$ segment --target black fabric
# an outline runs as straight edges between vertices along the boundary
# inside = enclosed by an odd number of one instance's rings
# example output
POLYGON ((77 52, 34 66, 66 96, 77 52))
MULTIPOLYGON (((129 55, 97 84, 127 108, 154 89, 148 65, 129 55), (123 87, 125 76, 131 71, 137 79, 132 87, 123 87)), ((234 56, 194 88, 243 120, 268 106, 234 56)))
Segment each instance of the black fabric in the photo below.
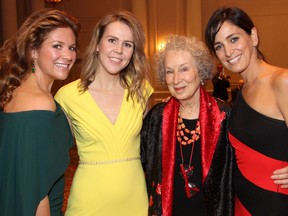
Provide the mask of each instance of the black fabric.
POLYGON ((217 76, 218 77, 214 77, 212 81, 213 85, 213 96, 222 100, 227 101, 229 97, 227 88, 231 87, 230 86, 230 82, 226 78, 222 78, 222 79, 217 76))
POLYGON ((234 88, 231 90, 231 101, 229 102, 234 103, 235 99, 236 100, 238 93, 240 90, 238 86, 234 88))
MULTIPOLYGON (((220 110, 226 112, 226 119, 223 121, 218 143, 215 150, 211 167, 205 182, 203 184, 205 204, 207 216, 230 216, 234 215, 234 200, 232 172, 234 161, 234 153, 228 142, 227 129, 230 109, 226 102, 218 101, 220 110)), ((141 158, 146 177, 148 196, 153 198, 153 206, 150 202, 149 215, 159 216, 162 215, 162 205, 161 194, 155 193, 158 184, 161 185, 162 179, 162 115, 165 103, 159 103, 152 108, 147 115, 144 120, 141 135, 141 158)))
MULTIPOLYGON (((201 153, 200 138, 194 143, 194 149, 193 153, 191 166, 194 166, 193 172, 193 176, 189 180, 197 185, 200 191, 194 196, 188 199, 185 191, 184 184, 184 180, 180 173, 180 164, 182 163, 182 159, 180 149, 180 144, 177 140, 176 147, 176 161, 175 165, 174 186, 173 213, 174 216, 178 215, 181 216, 190 216, 192 211, 194 216, 205 216, 206 214, 205 206, 204 201, 204 195, 202 181, 202 172, 201 157, 201 153)), ((184 164, 189 164, 189 161, 191 153, 192 145, 181 145, 182 149, 184 161, 184 164)), ((186 119, 183 119, 183 122, 188 130, 194 130, 196 126, 197 119, 190 120, 186 119)))
POLYGON ((247 145, 251 148, 269 157, 274 158, 279 160, 288 161, 288 129, 284 121, 279 120, 268 117, 256 111, 249 106, 245 101, 240 91, 234 106, 233 105, 232 112, 229 130, 231 134, 239 140, 247 145))
POLYGON ((158 216, 162 215, 162 205, 161 196, 155 193, 157 187, 157 183, 161 183, 162 181, 162 134, 161 130, 162 120, 162 115, 165 103, 159 103, 152 108, 147 115, 144 120, 141 133, 141 159, 146 178, 147 189, 148 193, 149 200, 152 195, 154 199, 154 204, 149 207, 149 211, 148 215, 153 215, 158 216))

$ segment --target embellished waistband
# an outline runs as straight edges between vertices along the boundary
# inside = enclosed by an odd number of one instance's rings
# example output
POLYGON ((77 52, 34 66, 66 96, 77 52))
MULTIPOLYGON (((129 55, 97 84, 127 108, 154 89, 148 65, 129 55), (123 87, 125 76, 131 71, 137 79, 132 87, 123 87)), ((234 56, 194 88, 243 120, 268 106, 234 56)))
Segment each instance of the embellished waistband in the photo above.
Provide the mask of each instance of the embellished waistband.
POLYGON ((140 160, 140 156, 136 156, 138 157, 134 157, 124 158, 111 160, 103 161, 79 161, 79 165, 99 165, 112 164, 116 163, 127 162, 135 160, 140 160))

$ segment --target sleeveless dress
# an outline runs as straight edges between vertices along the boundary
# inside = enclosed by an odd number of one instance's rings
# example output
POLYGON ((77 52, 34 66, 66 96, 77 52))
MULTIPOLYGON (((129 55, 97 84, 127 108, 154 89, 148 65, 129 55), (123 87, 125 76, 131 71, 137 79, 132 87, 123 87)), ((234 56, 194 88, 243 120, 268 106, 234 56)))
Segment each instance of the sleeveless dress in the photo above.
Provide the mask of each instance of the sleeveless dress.
POLYGON ((69 149, 74 143, 70 127, 66 117, 59 104, 56 103, 57 108, 55 112, 46 110, 37 110, 9 113, 0 112, 0 216, 30 216, 35 215, 36 209, 40 201, 48 194, 49 197, 51 216, 58 216, 63 215, 61 211, 63 202, 64 186, 64 174, 69 164, 69 149))
MULTIPOLYGON (((60 89, 54 98, 63 106, 71 120, 74 130, 76 139, 79 158, 79 164, 75 173, 73 180, 65 216, 146 216, 148 211, 148 201, 144 174, 140 160, 140 131, 142 126, 143 114, 144 110, 138 102, 133 103, 132 100, 126 100, 128 91, 125 90, 121 107, 116 123, 113 125, 97 105, 89 92, 79 93, 77 87, 79 80, 76 80, 60 89)), ((147 82, 145 95, 147 99, 151 95, 153 90, 147 82)))
POLYGON ((279 120, 268 117, 252 109, 245 101, 240 90, 233 107, 229 127, 229 138, 235 150, 237 166, 235 174, 235 187, 236 197, 235 216, 246 216, 250 215, 257 216, 283 216, 288 214, 288 189, 283 189, 274 183, 271 177, 274 170, 288 166, 288 129, 284 121, 279 120))

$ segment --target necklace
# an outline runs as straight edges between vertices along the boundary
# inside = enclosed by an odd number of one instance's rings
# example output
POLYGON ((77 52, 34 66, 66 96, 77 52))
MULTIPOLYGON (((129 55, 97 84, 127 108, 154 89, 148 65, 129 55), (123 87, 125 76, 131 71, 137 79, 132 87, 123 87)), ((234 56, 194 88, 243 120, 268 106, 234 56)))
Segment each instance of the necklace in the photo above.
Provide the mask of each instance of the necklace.
POLYGON ((194 169, 194 166, 191 166, 194 151, 195 141, 197 141, 200 137, 200 123, 198 119, 197 121, 195 130, 189 130, 184 123, 183 120, 179 114, 178 116, 177 137, 180 146, 180 150, 182 162, 180 165, 180 173, 184 180, 185 185, 184 185, 187 198, 190 198, 199 192, 199 188, 194 183, 189 180, 192 177, 194 169), (190 155, 189 164, 184 164, 184 159, 182 147, 184 145, 188 145, 191 144, 191 151, 190 155), (190 137, 192 138, 187 138, 190 137))
POLYGON ((177 140, 178 140, 180 144, 185 145, 193 143, 199 139, 200 135, 200 123, 198 119, 197 121, 195 130, 191 130, 191 131, 187 128, 183 121, 182 117, 179 115, 178 116, 177 136, 177 140), (192 138, 187 138, 190 137, 192 138))

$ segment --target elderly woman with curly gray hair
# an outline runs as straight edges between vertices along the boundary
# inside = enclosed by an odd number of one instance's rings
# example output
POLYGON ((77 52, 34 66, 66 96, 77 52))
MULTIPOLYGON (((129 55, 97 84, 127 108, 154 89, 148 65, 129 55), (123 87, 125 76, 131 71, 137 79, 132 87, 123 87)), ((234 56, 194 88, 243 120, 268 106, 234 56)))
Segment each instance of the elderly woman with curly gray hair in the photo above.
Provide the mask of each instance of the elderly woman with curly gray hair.
POLYGON ((207 93, 203 85, 207 79, 211 78, 215 65, 204 43, 194 37, 172 35, 167 38, 165 47, 157 53, 156 60, 157 72, 159 76, 159 80, 166 84, 172 96, 165 102, 156 104, 149 112, 145 118, 141 134, 141 156, 146 178, 149 201, 149 215, 163 215, 167 216, 176 215, 198 215, 221 216, 234 214, 234 206, 232 186, 233 182, 232 173, 234 155, 227 138, 227 124, 230 113, 230 105, 226 102, 214 98, 207 93))

